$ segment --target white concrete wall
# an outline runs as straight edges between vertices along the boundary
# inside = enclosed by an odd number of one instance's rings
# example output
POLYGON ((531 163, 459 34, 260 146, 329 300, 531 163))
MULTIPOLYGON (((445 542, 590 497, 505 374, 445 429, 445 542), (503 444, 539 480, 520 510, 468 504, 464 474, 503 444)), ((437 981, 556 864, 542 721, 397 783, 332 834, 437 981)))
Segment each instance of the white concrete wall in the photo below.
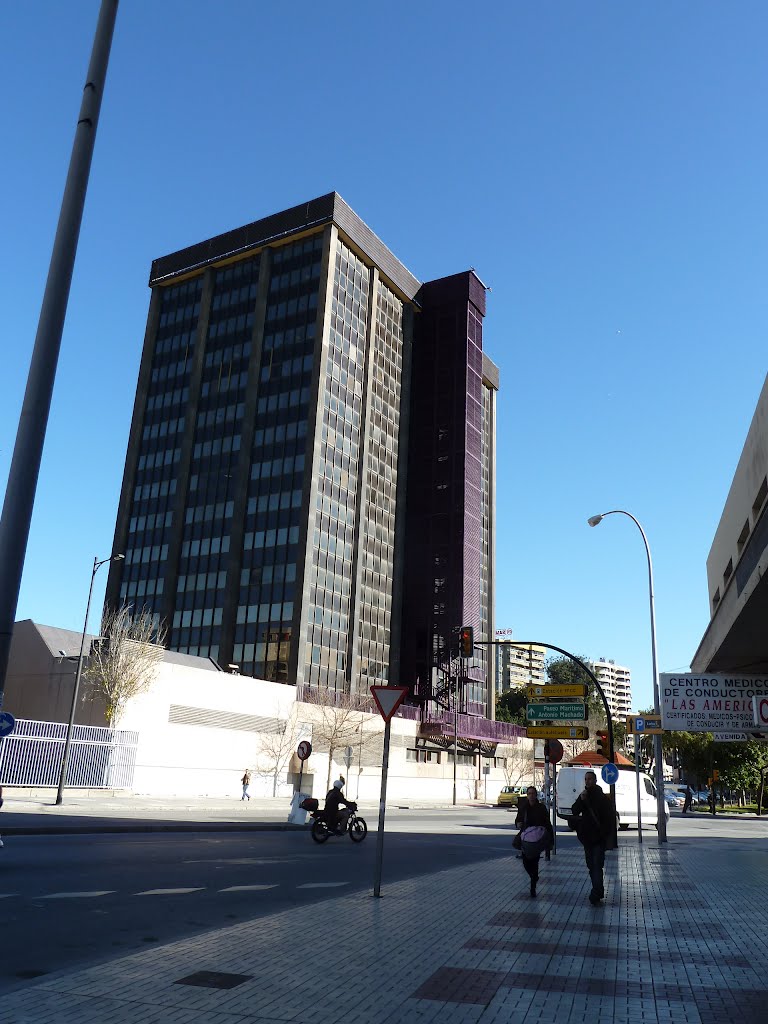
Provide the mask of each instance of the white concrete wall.
MULTIPOLYGON (((213 715, 221 711, 286 721, 291 752, 307 733, 320 714, 316 707, 296 702, 292 686, 164 662, 148 692, 132 700, 118 726, 140 732, 133 792, 145 795, 203 796, 241 798, 241 778, 246 767, 251 770, 251 796, 270 798, 273 794, 273 758, 263 753, 264 736, 254 732, 168 722, 171 704, 207 710, 213 715)), ((453 767, 444 751, 440 764, 407 761, 406 747, 416 747, 417 722, 397 718, 393 719, 388 778, 388 802, 451 802, 453 790, 453 767)), ((335 753, 330 774, 331 782, 341 774, 345 775, 347 795, 365 802, 379 801, 384 724, 378 715, 365 715, 365 731, 374 737, 367 743, 367 760, 375 763, 359 770, 357 750, 353 747, 352 769, 345 768, 342 749, 335 753)), ((494 802, 505 781, 503 769, 493 767, 476 787, 478 767, 459 765, 457 795, 460 802, 478 798, 494 802)), ((302 791, 322 800, 327 790, 328 754, 315 751, 305 764, 302 791)), ((300 765, 296 756, 286 756, 281 763, 276 794, 280 800, 289 800, 300 765)))
POLYGON ((251 795, 272 796, 272 778, 257 774, 258 765, 267 770, 266 760, 260 757, 259 736, 252 732, 173 723, 168 722, 170 706, 175 704, 204 709, 287 720, 295 701, 295 687, 244 677, 164 663, 149 691, 133 700, 119 724, 121 729, 137 729, 139 734, 134 792, 149 795, 180 795, 241 796, 243 771, 248 767, 252 772, 251 795))

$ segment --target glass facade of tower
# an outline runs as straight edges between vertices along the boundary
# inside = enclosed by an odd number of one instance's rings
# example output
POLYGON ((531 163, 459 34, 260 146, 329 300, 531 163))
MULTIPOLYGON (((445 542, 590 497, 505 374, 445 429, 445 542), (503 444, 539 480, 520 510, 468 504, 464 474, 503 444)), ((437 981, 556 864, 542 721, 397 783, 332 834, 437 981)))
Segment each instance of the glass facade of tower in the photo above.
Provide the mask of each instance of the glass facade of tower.
POLYGON ((179 467, 189 399, 191 374, 201 303, 202 280, 198 278, 163 290, 159 297, 159 315, 148 377, 146 398, 140 430, 140 451, 127 500, 127 536, 120 549, 125 555, 119 587, 119 601, 150 611, 162 619, 165 611, 169 547, 174 529, 178 530, 176 515, 179 467))
POLYGON ((261 356, 258 372, 256 416, 249 466, 248 494, 242 556, 239 562, 239 592, 232 658, 243 673, 277 681, 286 681, 294 631, 293 622, 303 498, 303 480, 306 459, 310 386, 316 354, 316 325, 323 242, 322 234, 273 250, 261 356))

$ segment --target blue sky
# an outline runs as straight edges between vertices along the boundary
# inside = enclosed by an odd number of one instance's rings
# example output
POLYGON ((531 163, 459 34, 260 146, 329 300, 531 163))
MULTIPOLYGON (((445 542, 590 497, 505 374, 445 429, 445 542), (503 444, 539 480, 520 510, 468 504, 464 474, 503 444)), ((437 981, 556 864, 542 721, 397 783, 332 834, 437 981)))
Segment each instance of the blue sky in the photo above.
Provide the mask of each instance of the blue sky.
MULTIPOLYGON (((426 281, 473 266, 491 289, 483 345, 499 368, 497 622, 517 635, 631 666, 638 707, 651 701, 647 568, 641 537, 628 518, 616 516, 590 531, 588 515, 624 507, 644 524, 654 556, 660 671, 686 669, 708 622, 705 561, 766 371, 767 146, 764 128, 768 73, 764 51, 768 10, 763 3, 676 2, 498 3, 471 9, 452 1, 379 5, 135 0, 120 7, 17 617, 80 629, 93 557, 109 555, 149 296, 146 285, 151 259, 335 188, 418 277, 426 281)), ((0 193, 3 371, 0 377, 0 485, 7 474, 98 7, 98 0, 34 0, 0 7, 0 81, 4 146, 0 193)))

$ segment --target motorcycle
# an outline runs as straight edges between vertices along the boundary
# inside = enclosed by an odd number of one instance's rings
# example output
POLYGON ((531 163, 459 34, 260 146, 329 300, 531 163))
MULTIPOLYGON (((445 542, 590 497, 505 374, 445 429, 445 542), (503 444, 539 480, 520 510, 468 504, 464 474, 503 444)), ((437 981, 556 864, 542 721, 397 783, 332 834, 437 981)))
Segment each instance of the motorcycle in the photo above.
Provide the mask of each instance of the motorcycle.
POLYGON ((320 810, 318 800, 311 798, 303 800, 300 806, 309 812, 312 819, 311 834, 313 840, 318 843, 323 843, 333 836, 341 836, 347 833, 352 841, 356 843, 362 842, 367 834, 367 825, 364 819, 357 814, 357 803, 351 802, 347 808, 350 812, 346 826, 343 830, 340 824, 332 828, 327 824, 324 811, 320 810))

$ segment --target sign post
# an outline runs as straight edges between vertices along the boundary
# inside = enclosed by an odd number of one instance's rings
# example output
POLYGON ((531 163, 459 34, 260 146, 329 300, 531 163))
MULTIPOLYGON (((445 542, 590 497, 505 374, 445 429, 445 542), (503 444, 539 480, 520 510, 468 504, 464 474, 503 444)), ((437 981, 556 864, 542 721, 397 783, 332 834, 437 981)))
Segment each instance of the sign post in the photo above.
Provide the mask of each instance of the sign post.
POLYGON ((306 740, 302 740, 298 745, 297 750, 297 755, 301 763, 300 768, 300 775, 298 789, 300 794, 301 792, 303 773, 304 761, 308 759, 312 751, 312 747, 310 742, 306 740))
POLYGON ((549 755, 549 760, 552 765, 553 772, 551 796, 551 815, 553 830, 553 842, 552 853, 556 855, 557 838, 557 765, 561 760, 564 754, 564 749, 562 743, 557 739, 552 739, 545 743, 545 750, 548 745, 549 755))
POLYGON ((379 898, 381 894, 381 880, 383 856, 383 846, 386 800, 386 794, 390 740, 390 725, 392 717, 409 692, 408 687, 400 687, 375 685, 370 687, 371 693, 385 723, 382 763, 381 787, 373 896, 379 898))

